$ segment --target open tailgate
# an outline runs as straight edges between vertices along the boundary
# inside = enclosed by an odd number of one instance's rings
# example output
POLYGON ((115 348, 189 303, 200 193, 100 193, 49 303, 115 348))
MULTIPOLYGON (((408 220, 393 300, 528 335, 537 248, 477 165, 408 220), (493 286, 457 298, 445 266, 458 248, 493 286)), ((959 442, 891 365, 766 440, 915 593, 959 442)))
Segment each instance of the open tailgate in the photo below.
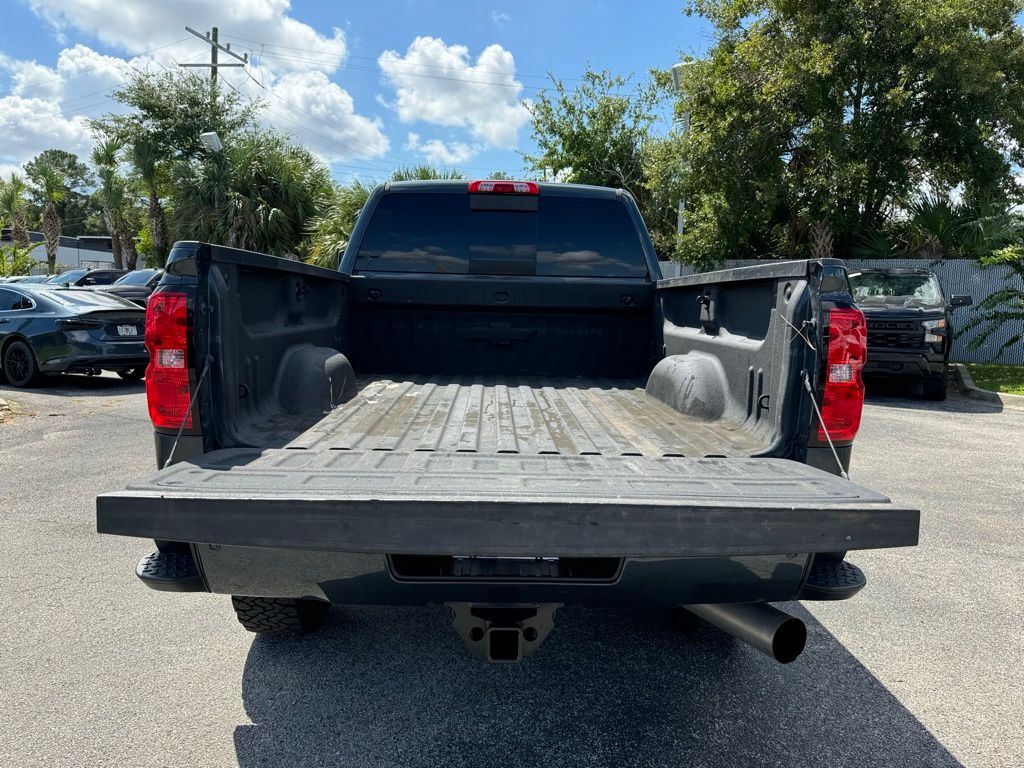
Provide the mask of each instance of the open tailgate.
POLYGON ((672 557, 816 552, 916 545, 920 512, 891 504, 886 497, 815 468, 781 459, 536 455, 377 451, 337 451, 226 449, 165 469, 125 490, 97 497, 98 532, 209 544, 428 555, 672 557))

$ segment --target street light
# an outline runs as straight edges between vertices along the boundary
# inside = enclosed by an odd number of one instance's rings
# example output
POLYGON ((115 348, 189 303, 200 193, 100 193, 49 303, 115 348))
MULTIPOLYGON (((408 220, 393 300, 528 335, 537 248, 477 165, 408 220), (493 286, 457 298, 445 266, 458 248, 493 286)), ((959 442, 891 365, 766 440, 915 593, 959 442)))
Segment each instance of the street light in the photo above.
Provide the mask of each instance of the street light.
MULTIPOLYGON (((674 88, 679 95, 686 95, 683 86, 683 72, 684 68, 698 62, 692 59, 674 64, 671 68, 671 74, 674 88)), ((682 194, 678 203, 677 224, 677 236, 682 236, 684 232, 685 218, 685 198, 682 194)), ((683 136, 688 132, 690 123, 690 115, 689 110, 684 110, 678 125, 683 136)), ((684 157, 681 161, 681 170, 686 171, 686 161, 684 157)))
POLYGON ((199 138, 204 147, 213 152, 220 152, 223 148, 222 142, 216 131, 200 133, 199 138))

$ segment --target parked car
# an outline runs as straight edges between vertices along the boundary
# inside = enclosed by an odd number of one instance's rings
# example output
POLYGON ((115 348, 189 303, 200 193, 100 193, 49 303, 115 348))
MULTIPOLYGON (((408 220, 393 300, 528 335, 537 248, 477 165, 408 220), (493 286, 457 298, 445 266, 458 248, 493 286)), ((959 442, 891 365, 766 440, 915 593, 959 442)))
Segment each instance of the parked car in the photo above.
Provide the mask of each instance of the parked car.
POLYGON ((45 283, 50 279, 50 275, 22 275, 5 278, 6 280, 0 280, 0 282, 32 284, 45 283))
POLYGON ((148 356, 144 343, 145 313, 138 306, 124 299, 81 288, 66 288, 49 284, 29 285, 19 283, 0 285, 0 369, 9 384, 18 387, 30 387, 41 375, 61 373, 97 373, 101 370, 112 370, 125 380, 138 380, 144 376, 148 356))
POLYGON ((145 307, 149 297, 159 282, 163 272, 157 269, 144 269, 131 271, 121 277, 110 286, 99 286, 95 289, 127 299, 140 306, 145 307))
POLYGON ((868 336, 868 356, 863 372, 866 378, 891 378, 920 383, 925 397, 934 400, 943 400, 947 397, 948 363, 953 341, 952 310, 972 303, 972 297, 965 295, 953 295, 946 301, 937 276, 927 269, 872 268, 849 273, 855 303, 865 313, 868 336))
POLYGON ((59 285, 84 286, 92 286, 111 285, 118 279, 128 273, 128 270, 120 269, 92 269, 83 268, 65 271, 46 280, 47 283, 59 285))
POLYGON ((153 589, 230 594, 239 621, 253 633, 314 629, 326 619, 330 604, 446 604, 467 647, 489 661, 515 661, 534 651, 552 629, 556 609, 565 604, 676 609, 704 618, 784 663, 797 657, 807 636, 803 623, 768 604, 779 601, 845 599, 866 585, 862 571, 844 559, 847 550, 916 545, 920 514, 845 479, 863 402, 864 318, 852 303, 844 264, 837 260, 795 261, 661 280, 656 254, 635 202, 621 190, 563 184, 431 181, 387 184, 370 194, 338 271, 215 245, 177 242, 148 306, 146 340, 153 356, 146 392, 161 472, 96 500, 99 532, 156 539, 157 551, 140 561, 137 575, 153 589))

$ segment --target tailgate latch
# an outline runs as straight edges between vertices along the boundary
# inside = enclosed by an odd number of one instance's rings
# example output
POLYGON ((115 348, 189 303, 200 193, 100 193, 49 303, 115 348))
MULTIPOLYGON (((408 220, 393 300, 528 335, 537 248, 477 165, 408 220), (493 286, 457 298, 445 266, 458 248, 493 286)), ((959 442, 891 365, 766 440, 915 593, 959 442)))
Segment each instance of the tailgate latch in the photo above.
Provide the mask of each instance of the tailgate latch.
POLYGON ((718 290, 717 286, 711 286, 696 298, 700 308, 700 323, 705 333, 712 334, 717 334, 718 330, 718 326, 716 316, 716 307, 718 295, 718 290))

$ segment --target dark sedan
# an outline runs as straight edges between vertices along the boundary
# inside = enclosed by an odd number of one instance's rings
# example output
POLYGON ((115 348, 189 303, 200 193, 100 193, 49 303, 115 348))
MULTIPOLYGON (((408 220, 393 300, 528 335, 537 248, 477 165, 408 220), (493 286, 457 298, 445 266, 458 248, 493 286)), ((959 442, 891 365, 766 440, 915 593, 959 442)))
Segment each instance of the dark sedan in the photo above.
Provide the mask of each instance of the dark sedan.
POLYGON ((149 357, 144 343, 145 311, 128 300, 87 289, 63 287, 49 284, 23 286, 16 283, 0 285, 0 369, 8 382, 15 387, 30 387, 41 375, 61 373, 97 373, 102 370, 114 371, 125 380, 139 380, 144 376, 149 357))
POLYGON ((97 286, 96 290, 122 297, 140 306, 145 307, 149 297, 159 282, 164 271, 156 269, 142 269, 129 272, 118 279, 110 286, 97 286))

